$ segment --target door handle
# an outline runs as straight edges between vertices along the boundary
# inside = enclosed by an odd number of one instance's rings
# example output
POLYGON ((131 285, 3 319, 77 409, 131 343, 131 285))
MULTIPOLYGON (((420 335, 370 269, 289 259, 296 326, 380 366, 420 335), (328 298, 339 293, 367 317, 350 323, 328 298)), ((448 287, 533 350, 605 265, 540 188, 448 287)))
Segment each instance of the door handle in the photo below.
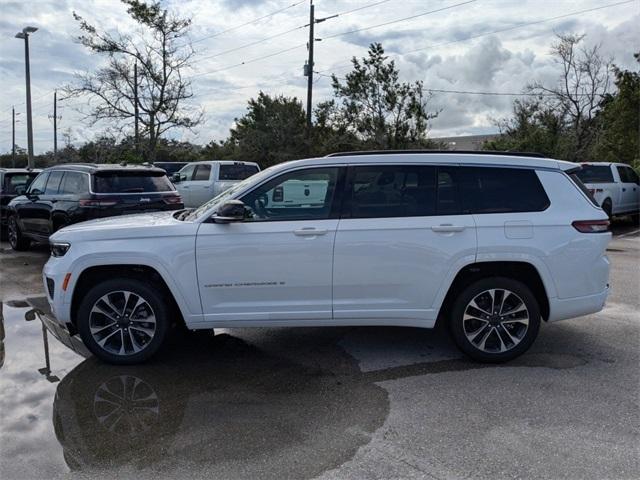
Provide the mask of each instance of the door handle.
POLYGON ((622 188, 622 192, 626 192, 626 188, 622 188))
POLYGON ((328 232, 327 231, 326 229, 318 229, 311 227, 307 227, 309 228, 304 228, 296 230, 295 229, 293 233, 297 236, 313 236, 324 235, 328 232))
POLYGON ((191 187, 187 186, 183 186, 180 188, 184 189, 188 189, 191 187))
POLYGON ((466 227, 464 226, 448 224, 440 224, 442 225, 433 226, 431 227, 432 231, 437 232, 459 232, 463 231, 466 227))

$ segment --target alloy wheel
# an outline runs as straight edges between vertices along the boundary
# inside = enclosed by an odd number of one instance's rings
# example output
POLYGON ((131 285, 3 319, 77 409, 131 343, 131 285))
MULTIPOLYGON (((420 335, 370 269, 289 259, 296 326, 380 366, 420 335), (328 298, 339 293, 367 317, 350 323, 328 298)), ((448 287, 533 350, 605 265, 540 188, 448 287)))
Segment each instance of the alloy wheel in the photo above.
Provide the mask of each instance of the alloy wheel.
POLYGON ((484 291, 477 295, 467 304, 463 316, 463 330, 467 339, 474 347, 483 352, 490 353, 504 353, 514 348, 524 339, 529 327, 529 312, 525 303, 518 295, 508 289, 492 289, 484 291))
POLYGON ((154 312, 148 301, 138 294, 125 290, 109 292, 101 297, 94 303, 89 316, 89 326, 90 332, 97 345, 107 352, 115 355, 124 356, 136 354, 144 350, 151 342, 156 332, 156 320, 154 312))
POLYGON ((18 241, 18 237, 17 224, 15 219, 13 216, 9 218, 8 225, 8 237, 10 245, 14 248, 17 246, 18 241))

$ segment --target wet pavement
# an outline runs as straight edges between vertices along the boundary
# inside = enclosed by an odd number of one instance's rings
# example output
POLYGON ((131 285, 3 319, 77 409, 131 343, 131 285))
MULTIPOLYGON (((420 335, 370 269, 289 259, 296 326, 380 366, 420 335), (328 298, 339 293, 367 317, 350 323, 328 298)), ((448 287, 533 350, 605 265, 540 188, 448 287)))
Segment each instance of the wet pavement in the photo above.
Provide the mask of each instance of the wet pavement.
POLYGON ((208 332, 176 332, 165 350, 153 362, 139 366, 113 367, 75 354, 45 332, 32 305, 43 304, 39 274, 46 250, 16 255, 0 243, 2 317, 0 384, 0 477, 4 479, 39 478, 336 478, 637 478, 640 467, 639 347, 640 333, 640 233, 623 225, 611 246, 612 293, 606 310, 595 315, 544 326, 531 352, 505 366, 483 365, 464 360, 444 332, 405 328, 243 329, 208 332))

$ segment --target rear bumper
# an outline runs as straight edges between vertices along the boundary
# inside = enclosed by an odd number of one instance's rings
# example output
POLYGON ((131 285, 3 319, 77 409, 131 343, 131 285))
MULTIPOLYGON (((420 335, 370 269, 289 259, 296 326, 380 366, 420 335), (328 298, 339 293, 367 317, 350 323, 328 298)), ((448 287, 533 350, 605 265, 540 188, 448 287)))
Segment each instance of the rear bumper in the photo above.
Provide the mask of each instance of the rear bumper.
POLYGON ((562 299, 556 298, 549 299, 550 309, 549 318, 549 322, 558 321, 582 316, 598 312, 604 308, 609 291, 609 285, 603 291, 592 295, 569 298, 562 299))

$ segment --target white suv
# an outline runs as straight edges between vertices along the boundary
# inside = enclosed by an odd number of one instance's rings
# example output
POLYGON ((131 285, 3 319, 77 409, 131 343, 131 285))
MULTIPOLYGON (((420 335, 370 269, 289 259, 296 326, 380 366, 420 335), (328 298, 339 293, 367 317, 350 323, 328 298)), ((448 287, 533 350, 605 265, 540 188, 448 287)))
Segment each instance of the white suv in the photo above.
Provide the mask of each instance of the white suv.
POLYGON ((147 359, 160 348, 174 323, 183 322, 187 328, 378 325, 434 328, 437 320, 448 323, 459 348, 479 361, 501 362, 526 352, 537 335, 541 320, 555 321, 601 311, 608 293, 609 262, 605 252, 610 239, 607 217, 575 175, 580 165, 529 156, 486 154, 386 152, 338 155, 278 164, 242 182, 197 209, 94 220, 66 227, 50 237, 52 255, 42 274, 58 330, 76 333, 96 356, 111 363, 136 363, 147 359))

